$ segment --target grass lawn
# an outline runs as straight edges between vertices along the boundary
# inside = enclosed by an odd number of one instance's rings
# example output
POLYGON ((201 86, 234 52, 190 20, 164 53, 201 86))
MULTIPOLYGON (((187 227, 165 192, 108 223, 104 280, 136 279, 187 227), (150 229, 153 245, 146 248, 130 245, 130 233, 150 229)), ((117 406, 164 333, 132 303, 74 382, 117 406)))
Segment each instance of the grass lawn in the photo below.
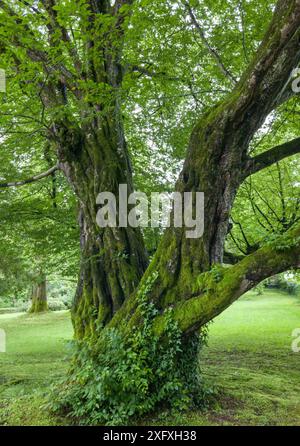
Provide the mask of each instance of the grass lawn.
POLYGON ((49 383, 54 381, 65 373, 68 364, 65 359, 67 348, 67 343, 72 337, 72 328, 69 311, 44 313, 37 316, 17 313, 13 314, 0 315, 0 327, 6 331, 7 353, 0 353, 0 425, 46 425, 58 424, 61 420, 54 420, 41 406, 49 389, 49 383))
MULTIPOLYGON (((203 371, 207 381, 214 384, 219 395, 211 410, 204 412, 193 411, 178 415, 163 413, 158 414, 153 418, 149 417, 141 424, 207 425, 300 425, 300 353, 293 353, 291 347, 293 329, 300 327, 300 298, 290 296, 268 291, 262 297, 250 292, 220 316, 216 318, 210 328, 209 345, 202 353, 201 360, 203 371)), ((66 372, 67 363, 64 359, 68 341, 73 336, 69 313, 65 311, 36 316, 21 314, 9 314, 0 315, 0 328, 5 329, 7 337, 7 353, 0 353, 0 425, 31 425, 64 424, 63 420, 54 419, 46 410, 41 407, 49 390, 49 384, 66 372)))

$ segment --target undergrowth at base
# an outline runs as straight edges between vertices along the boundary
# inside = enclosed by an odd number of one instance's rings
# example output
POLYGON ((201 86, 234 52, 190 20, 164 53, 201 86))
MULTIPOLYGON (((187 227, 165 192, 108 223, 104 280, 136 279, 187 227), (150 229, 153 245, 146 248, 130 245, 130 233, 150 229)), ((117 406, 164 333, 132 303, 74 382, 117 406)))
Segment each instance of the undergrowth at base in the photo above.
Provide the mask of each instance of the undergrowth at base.
POLYGON ((66 415, 83 424, 97 424, 124 425, 135 419, 152 411, 159 406, 181 411, 193 407, 205 407, 208 403, 212 391, 204 385, 199 364, 199 351, 206 342, 207 332, 205 328, 201 333, 184 338, 172 316, 172 309, 168 310, 167 321, 163 337, 158 338, 153 335, 152 324, 157 312, 153 303, 147 302, 146 297, 156 278, 152 275, 139 293, 140 307, 144 323, 129 337, 124 338, 118 329, 104 329, 100 326, 94 338, 74 343, 72 366, 66 379, 53 389, 49 406, 52 411, 66 415))

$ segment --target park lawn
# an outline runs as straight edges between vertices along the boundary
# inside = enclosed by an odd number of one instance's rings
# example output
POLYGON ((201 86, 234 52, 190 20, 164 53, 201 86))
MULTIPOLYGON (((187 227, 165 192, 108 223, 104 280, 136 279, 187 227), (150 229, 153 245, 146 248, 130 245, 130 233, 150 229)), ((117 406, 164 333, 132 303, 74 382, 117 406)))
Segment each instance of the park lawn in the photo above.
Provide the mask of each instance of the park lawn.
POLYGON ((68 363, 66 359, 69 341, 72 337, 72 327, 69 311, 43 313, 38 316, 18 313, 12 314, 0 315, 0 327, 6 331, 6 353, 0 353, 0 425, 47 425, 60 424, 62 420, 55 420, 42 406, 49 391, 49 384, 62 377, 66 372, 68 363))
MULTIPOLYGON (((160 412, 141 421, 140 424, 183 425, 300 425, 300 353, 293 353, 291 347, 293 329, 300 327, 300 298, 276 292, 266 291, 263 296, 257 296, 251 291, 216 319, 210 327, 209 344, 203 351, 200 358, 204 375, 209 386, 214 386, 216 395, 210 409, 205 411, 191 411, 179 414, 160 412)), ((43 425, 64 424, 65 420, 55 418, 42 406, 49 391, 49 383, 54 382, 66 372, 67 362, 64 358, 72 332, 69 311, 48 313, 36 316, 21 314, 0 315, 0 328, 6 329, 7 339, 7 353, 0 353, 0 425, 43 425)))

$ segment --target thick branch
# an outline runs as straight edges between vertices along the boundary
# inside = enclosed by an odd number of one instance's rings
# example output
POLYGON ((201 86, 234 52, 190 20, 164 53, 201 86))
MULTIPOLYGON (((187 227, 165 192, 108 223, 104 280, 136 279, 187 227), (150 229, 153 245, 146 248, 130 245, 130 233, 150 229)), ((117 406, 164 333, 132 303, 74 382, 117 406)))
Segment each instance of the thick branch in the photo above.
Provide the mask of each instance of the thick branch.
POLYGON ((300 0, 278 0, 273 16, 273 19, 269 27, 253 61, 245 72, 238 84, 238 88, 242 87, 243 92, 239 100, 241 104, 243 103, 248 112, 252 114, 255 106, 258 106, 259 116, 261 120, 260 125, 265 117, 275 108, 290 97, 288 93, 291 78, 291 74, 298 65, 300 60, 299 44, 300 28, 300 0))
MULTIPOLYGON (((283 236, 284 240, 282 245, 286 247, 280 249, 275 246, 266 246, 249 255, 237 264, 224 270, 224 274, 221 281, 211 286, 211 282, 208 290, 176 305, 174 309, 174 318, 177 320, 182 331, 186 333, 197 329, 210 321, 215 317, 222 312, 247 291, 251 289, 265 279, 269 277, 292 268, 299 268, 300 264, 300 226, 294 230, 287 233, 283 236)), ((168 316, 163 314, 157 317, 155 324, 155 332, 158 334, 162 333, 164 327, 168 316)))
POLYGON ((0 183, 0 188, 16 187, 25 185, 38 181, 51 175, 58 170, 59 170, 59 166, 57 165, 55 166, 54 166, 47 171, 40 174, 32 177, 28 179, 20 181, 3 183, 0 183))
POLYGON ((250 158, 246 161, 245 170, 245 178, 257 172, 278 162, 285 158, 296 154, 300 152, 300 137, 293 140, 283 144, 275 147, 263 153, 256 156, 257 157, 250 158))

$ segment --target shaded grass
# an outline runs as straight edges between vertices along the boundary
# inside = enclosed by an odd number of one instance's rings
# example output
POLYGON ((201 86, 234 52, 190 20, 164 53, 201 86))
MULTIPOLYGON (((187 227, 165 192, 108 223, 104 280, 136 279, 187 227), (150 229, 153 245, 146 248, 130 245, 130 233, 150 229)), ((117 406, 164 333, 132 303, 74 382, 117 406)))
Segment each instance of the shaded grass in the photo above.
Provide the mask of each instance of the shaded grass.
POLYGON ((67 343, 72 337, 72 327, 68 310, 54 313, 43 313, 38 315, 18 314, 0 315, 0 327, 5 330, 7 342, 7 353, 0 353, 0 424, 19 425, 38 425, 59 424, 61 420, 56 420, 39 407, 45 400, 45 396, 49 391, 49 383, 57 380, 66 372, 67 366, 66 355, 67 343))
MULTIPOLYGON (((217 397, 212 409, 204 412, 193 411, 179 414, 161 413, 143 420, 140 424, 205 425, 300 425, 300 355, 291 351, 292 331, 300 325, 300 298, 268 291, 262 297, 250 292, 216 319, 210 328, 209 345, 202 353, 201 360, 203 372, 210 386, 216 387, 217 397)), ((67 363, 64 359, 68 341, 73 336, 69 312, 64 311, 39 315, 10 314, 0 315, 0 327, 6 330, 7 338, 7 353, 0 355, 0 424, 19 425, 33 425, 64 424, 64 420, 56 419, 41 407, 49 390, 49 384, 62 376, 66 371, 67 363)))

